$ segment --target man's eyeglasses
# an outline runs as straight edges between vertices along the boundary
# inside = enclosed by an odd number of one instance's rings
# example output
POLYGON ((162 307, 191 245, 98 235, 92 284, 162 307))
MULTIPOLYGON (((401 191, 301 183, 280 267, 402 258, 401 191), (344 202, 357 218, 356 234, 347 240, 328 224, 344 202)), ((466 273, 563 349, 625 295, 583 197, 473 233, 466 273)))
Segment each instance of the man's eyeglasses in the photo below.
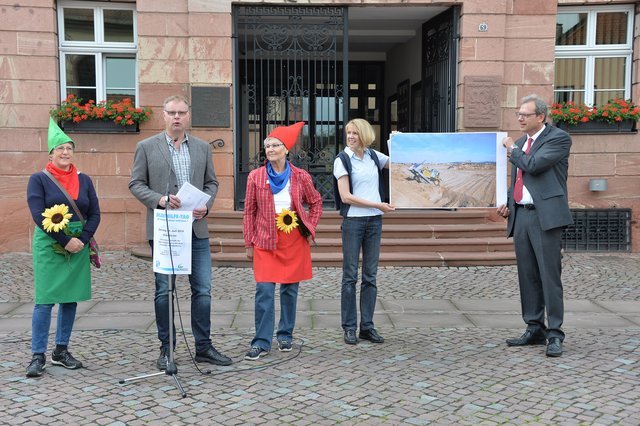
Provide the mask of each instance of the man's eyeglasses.
POLYGON ((525 113, 515 112, 515 115, 517 119, 523 118, 527 118, 533 116, 540 115, 536 113, 525 113))
POLYGON ((282 143, 274 143, 272 144, 265 144, 264 147, 265 150, 272 149, 270 148, 276 149, 285 145, 282 143))
POLYGON ((175 116, 177 113, 179 117, 183 117, 187 115, 189 111, 169 111, 165 110, 164 112, 168 115, 171 116, 175 116))

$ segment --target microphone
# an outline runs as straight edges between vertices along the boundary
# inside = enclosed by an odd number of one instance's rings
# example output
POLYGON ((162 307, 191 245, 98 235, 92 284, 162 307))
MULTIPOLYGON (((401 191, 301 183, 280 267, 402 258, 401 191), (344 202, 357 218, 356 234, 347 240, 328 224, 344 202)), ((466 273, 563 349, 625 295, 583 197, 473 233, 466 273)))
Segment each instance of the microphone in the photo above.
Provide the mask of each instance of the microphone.
MULTIPOLYGON (((170 187, 170 179, 171 173, 173 169, 173 156, 174 150, 170 149, 170 150, 169 173, 165 190, 165 198, 166 202, 165 206, 165 210, 168 210, 170 208, 169 206, 170 196, 169 198, 170 192, 169 193, 170 187)), ((178 137, 172 139, 174 143, 174 144, 178 141, 178 137)))

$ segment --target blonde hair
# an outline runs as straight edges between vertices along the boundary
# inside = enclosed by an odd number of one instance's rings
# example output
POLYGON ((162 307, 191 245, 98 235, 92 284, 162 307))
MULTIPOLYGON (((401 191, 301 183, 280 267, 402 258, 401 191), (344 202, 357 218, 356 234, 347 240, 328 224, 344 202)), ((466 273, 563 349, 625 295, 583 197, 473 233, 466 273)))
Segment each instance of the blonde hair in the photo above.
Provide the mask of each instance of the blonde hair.
POLYGON ((345 127, 345 133, 349 126, 353 126, 358 134, 360 142, 362 143, 364 148, 367 148, 371 146, 375 140, 375 132, 373 128, 369 122, 365 120, 360 118, 350 120, 345 127))

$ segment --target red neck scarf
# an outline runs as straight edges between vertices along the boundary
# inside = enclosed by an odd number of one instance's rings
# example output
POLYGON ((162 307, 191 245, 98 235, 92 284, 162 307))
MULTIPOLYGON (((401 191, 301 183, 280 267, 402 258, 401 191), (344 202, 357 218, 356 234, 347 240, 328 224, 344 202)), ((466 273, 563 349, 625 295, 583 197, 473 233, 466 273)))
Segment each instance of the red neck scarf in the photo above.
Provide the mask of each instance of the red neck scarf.
POLYGON ((59 182, 66 190, 69 194, 73 200, 77 200, 79 192, 79 179, 78 175, 77 170, 73 164, 71 164, 69 170, 67 171, 62 170, 56 167, 50 162, 46 165, 46 170, 50 172, 59 182))

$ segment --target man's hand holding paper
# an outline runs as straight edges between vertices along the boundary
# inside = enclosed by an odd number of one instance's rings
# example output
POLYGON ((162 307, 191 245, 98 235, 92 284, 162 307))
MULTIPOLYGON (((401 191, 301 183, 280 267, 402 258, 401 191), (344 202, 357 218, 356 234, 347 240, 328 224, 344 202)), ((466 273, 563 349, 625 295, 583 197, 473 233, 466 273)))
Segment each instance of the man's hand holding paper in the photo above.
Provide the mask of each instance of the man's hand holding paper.
POLYGON ((206 216, 207 210, 206 204, 211 197, 210 196, 189 183, 185 182, 176 195, 180 202, 180 207, 176 210, 189 211, 193 211, 193 220, 200 219, 206 216))

